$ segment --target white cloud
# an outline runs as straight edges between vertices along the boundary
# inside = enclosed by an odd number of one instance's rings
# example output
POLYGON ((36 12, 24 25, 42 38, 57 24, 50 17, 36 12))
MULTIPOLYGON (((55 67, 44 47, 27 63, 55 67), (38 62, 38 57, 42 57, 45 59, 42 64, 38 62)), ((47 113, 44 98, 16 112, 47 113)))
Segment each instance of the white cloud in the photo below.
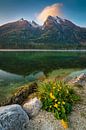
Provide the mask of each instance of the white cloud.
POLYGON ((49 15, 54 16, 61 16, 62 15, 61 11, 61 7, 64 5, 61 3, 57 3, 55 4, 54 4, 50 6, 45 7, 38 15, 37 18, 38 21, 43 22, 46 20, 49 15))

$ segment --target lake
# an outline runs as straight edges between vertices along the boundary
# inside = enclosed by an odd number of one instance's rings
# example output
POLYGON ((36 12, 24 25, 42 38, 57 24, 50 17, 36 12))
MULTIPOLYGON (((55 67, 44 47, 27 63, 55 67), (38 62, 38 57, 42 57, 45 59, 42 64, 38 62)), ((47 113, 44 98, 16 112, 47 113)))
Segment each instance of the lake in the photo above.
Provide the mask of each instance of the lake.
POLYGON ((44 51, 34 51, 36 50, 28 51, 29 50, 24 51, 20 50, 22 51, 8 51, 10 50, 6 51, 7 50, 3 51, 3 49, 0 53, 0 101, 5 100, 6 98, 11 96, 13 92, 15 92, 17 88, 21 86, 21 85, 30 81, 32 76, 32 79, 35 80, 35 79, 31 74, 35 72, 35 73, 40 72, 45 74, 46 75, 47 75, 53 72, 52 71, 56 70, 57 74, 58 72, 58 77, 60 73, 67 73, 65 72, 71 73, 69 72, 74 71, 77 69, 86 69, 86 51, 78 51, 74 50, 68 51, 64 50, 66 51, 61 50, 55 51, 57 50, 50 51, 52 50, 46 51, 48 50, 44 51), (29 75, 29 78, 25 78, 28 77, 29 75), (63 71, 64 70, 66 71, 63 71))

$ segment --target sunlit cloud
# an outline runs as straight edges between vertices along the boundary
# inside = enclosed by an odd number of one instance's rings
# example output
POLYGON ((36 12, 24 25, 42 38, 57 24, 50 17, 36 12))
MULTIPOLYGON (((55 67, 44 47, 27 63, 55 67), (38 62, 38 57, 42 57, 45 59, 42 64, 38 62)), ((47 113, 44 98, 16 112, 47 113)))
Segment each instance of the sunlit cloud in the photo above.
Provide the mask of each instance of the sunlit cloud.
POLYGON ((62 3, 57 3, 55 4, 54 4, 50 6, 45 7, 42 11, 38 14, 37 19, 39 22, 44 22, 50 14, 50 16, 61 16, 62 15, 61 8, 63 5, 62 3))

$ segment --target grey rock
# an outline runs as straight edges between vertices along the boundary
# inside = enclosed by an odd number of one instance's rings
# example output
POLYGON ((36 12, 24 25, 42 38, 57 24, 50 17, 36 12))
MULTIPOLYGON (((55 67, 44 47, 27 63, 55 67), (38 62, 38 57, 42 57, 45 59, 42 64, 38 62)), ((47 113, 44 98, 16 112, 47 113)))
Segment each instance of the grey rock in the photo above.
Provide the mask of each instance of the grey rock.
POLYGON ((27 113, 30 117, 32 117, 36 116, 39 112, 42 106, 42 104, 40 100, 39 99, 38 100, 36 96, 35 98, 31 99, 24 104, 23 107, 23 108, 27 113))
POLYGON ((15 105, 11 105, 0 107, 0 130, 27 130, 27 125, 29 121, 29 117, 28 116, 25 112, 20 105, 14 104, 15 105))
POLYGON ((86 70, 81 70, 83 71, 79 71, 71 73, 71 74, 64 80, 70 84, 78 85, 84 87, 86 86, 86 70))

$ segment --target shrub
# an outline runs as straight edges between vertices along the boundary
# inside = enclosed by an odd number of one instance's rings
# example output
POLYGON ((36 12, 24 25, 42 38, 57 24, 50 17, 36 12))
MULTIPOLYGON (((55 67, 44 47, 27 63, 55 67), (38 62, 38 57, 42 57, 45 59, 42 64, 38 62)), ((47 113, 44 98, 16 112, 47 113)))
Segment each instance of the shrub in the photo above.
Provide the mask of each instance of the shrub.
POLYGON ((67 117, 68 115, 72 110, 73 103, 75 103, 79 98, 79 96, 75 94, 74 90, 68 85, 63 82, 59 81, 51 81, 49 82, 48 82, 44 83, 46 82, 39 83, 38 87, 38 91, 39 97, 43 104, 43 109, 48 111, 49 112, 53 112, 55 116, 57 119, 61 119, 65 121, 67 121, 67 117))

